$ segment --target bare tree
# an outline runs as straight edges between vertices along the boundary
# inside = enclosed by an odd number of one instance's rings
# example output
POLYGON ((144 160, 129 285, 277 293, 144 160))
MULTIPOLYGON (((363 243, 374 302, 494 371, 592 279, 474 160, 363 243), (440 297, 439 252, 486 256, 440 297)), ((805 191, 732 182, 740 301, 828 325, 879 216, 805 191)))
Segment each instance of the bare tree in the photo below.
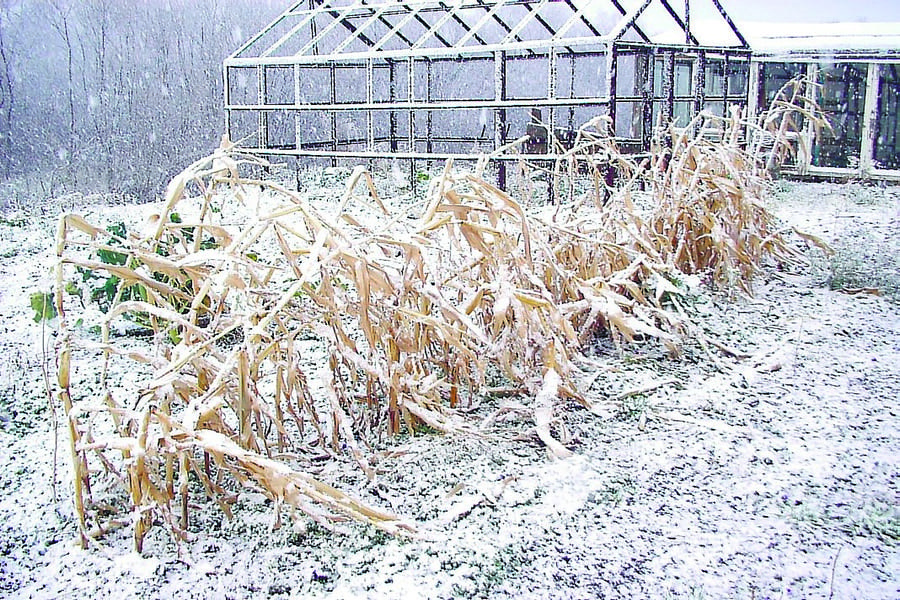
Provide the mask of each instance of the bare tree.
POLYGON ((5 0, 0 3, 0 167, 4 177, 9 177, 11 169, 12 155, 12 139, 13 133, 12 128, 15 100, 11 69, 7 53, 5 29, 7 21, 8 4, 5 0))
MULTIPOLYGON (((4 159, 28 179, 42 185, 51 178, 67 191, 98 192, 112 191, 150 200, 161 190, 169 176, 214 147, 222 134, 222 60, 247 37, 286 7, 288 0, 167 0, 153 3, 145 0, 0 0, 0 103, 0 138, 0 145, 12 141, 11 146, 0 146, 4 159), (15 94, 15 120, 9 121, 12 90, 15 94), (6 22, 11 11, 15 22, 6 22)), ((47 185, 46 194, 62 192, 56 185, 47 185)), ((0 179, 11 174, 0 168, 0 179)))
POLYGON ((48 0, 48 20, 51 26, 60 37, 64 45, 66 60, 68 115, 68 131, 66 164, 68 168, 68 173, 74 187, 77 187, 77 170, 74 166, 77 150, 77 138, 75 100, 75 79, 73 55, 74 51, 74 44, 72 28, 69 23, 75 5, 62 0, 48 0))

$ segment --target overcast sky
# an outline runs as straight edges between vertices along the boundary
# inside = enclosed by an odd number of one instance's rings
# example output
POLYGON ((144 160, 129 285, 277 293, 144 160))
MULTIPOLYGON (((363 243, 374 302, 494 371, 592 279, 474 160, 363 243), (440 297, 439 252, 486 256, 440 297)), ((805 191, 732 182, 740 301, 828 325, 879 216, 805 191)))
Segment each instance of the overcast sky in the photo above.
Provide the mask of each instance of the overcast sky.
POLYGON ((720 0, 723 6, 735 20, 781 22, 900 22, 900 0, 720 0))

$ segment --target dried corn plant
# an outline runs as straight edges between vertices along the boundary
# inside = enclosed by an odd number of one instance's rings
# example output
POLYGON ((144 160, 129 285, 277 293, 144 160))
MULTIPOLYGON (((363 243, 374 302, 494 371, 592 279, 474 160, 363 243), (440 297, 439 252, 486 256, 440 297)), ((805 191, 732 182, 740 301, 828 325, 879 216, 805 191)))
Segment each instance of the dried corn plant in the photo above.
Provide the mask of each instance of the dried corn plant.
MULTIPOLYGON (((448 163, 417 212, 388 211, 365 169, 354 170, 343 197, 324 211, 277 184, 245 175, 264 162, 240 155, 227 143, 210 157, 192 165, 170 183, 163 208, 137 233, 105 230, 76 215, 61 216, 57 242, 58 384, 70 431, 76 506, 83 539, 123 523, 121 511, 104 509, 93 495, 98 482, 119 481, 127 492, 137 550, 154 522, 164 522, 177 539, 187 536, 192 500, 204 495, 229 514, 237 484, 261 489, 280 507, 285 504, 326 525, 353 518, 394 534, 415 532, 410 523, 366 505, 313 477, 309 461, 348 452, 370 479, 369 442, 405 430, 475 431, 456 409, 478 395, 497 372, 531 397, 535 430, 552 454, 561 458, 570 452, 550 433, 558 400, 565 399, 591 406, 574 385, 572 359, 601 332, 617 343, 653 337, 675 354, 688 331, 681 308, 671 302, 683 272, 705 272, 717 283, 747 288, 763 253, 790 254, 760 201, 765 177, 765 157, 745 150, 738 133, 749 125, 735 117, 718 122, 719 140, 710 139, 712 117, 705 116, 641 163, 619 152, 600 119, 580 132, 560 171, 589 165, 594 184, 593 202, 568 202, 555 207, 526 207, 476 174, 461 173, 448 163), (72 323, 78 304, 64 291, 76 273, 106 276, 108 304, 98 344, 72 323), (78 364, 99 359, 105 363, 98 390, 75 378, 78 364), (112 325, 125 319, 142 331, 146 343, 112 337, 112 325), (123 365, 142 375, 136 390, 112 380, 123 365), (620 175, 619 186, 610 191, 599 170, 613 164, 620 175), (651 190, 652 204, 639 208, 633 200, 642 186, 651 190)), ((758 126, 788 131, 775 117, 758 126)))
POLYGON ((827 122, 815 106, 800 92, 805 86, 803 79, 788 83, 769 110, 755 124, 741 119, 739 109, 728 119, 701 112, 684 130, 670 129, 667 148, 658 138, 648 174, 657 208, 646 222, 646 239, 661 252, 663 260, 683 272, 707 274, 711 282, 726 289, 739 288, 749 293, 752 280, 764 255, 771 255, 784 262, 793 262, 798 258, 781 236, 774 218, 764 204, 772 161, 781 161, 792 152, 797 138, 798 114, 818 128, 827 126, 827 122), (767 147, 746 143, 745 134, 749 131, 752 139, 769 139, 767 147), (780 99, 789 94, 790 100, 780 99))
MULTIPOLYGON (((633 252, 667 269, 686 274, 703 274, 713 284, 725 289, 740 289, 749 293, 752 280, 765 254, 787 263, 799 258, 788 246, 764 202, 773 168, 805 151, 803 129, 810 126, 815 132, 830 126, 814 100, 815 84, 802 77, 789 81, 774 97, 769 109, 754 120, 745 119, 737 106, 727 118, 701 111, 687 126, 659 128, 649 156, 621 154, 608 132, 609 122, 598 118, 577 132, 580 143, 567 152, 555 171, 573 179, 576 170, 590 170, 595 181, 593 199, 599 199, 604 170, 615 168, 621 183, 611 196, 612 209, 607 227, 620 232, 628 231, 633 252), (649 190, 649 208, 636 209, 634 201, 640 190, 649 190)), ((608 206, 602 206, 600 212, 608 212, 608 206)))
MULTIPOLYGON (((369 508, 288 464, 299 462, 275 458, 316 454, 332 455, 344 444, 356 449, 341 403, 324 403, 334 427, 317 414, 323 405, 307 381, 304 340, 325 328, 341 336, 339 297, 331 293, 331 304, 323 305, 336 276, 358 277, 368 282, 369 274, 339 226, 273 184, 266 184, 274 201, 251 204, 247 192, 253 182, 237 176, 244 160, 223 150, 185 170, 169 187, 165 205, 138 236, 118 237, 72 214, 61 217, 57 243, 59 257, 57 306, 61 311, 58 368, 59 394, 69 420, 75 478, 75 503, 84 537, 100 517, 90 495, 97 465, 124 483, 132 503, 135 545, 139 550, 149 525, 161 518, 179 538, 187 532, 191 477, 200 482, 206 495, 228 512, 233 499, 221 480, 225 476, 263 488, 277 504, 286 503, 325 524, 350 516, 395 534, 412 528, 395 517, 369 508), (71 303, 63 292, 74 268, 79 272, 106 273, 117 283, 103 324, 100 348, 79 337, 68 321, 71 303), (98 352, 107 365, 118 358, 149 366, 152 375, 124 398, 104 367, 100 390, 88 395, 71 387, 72 357, 90 360, 98 352), (110 323, 123 316, 140 325, 153 342, 148 348, 125 348, 110 338, 110 323), (220 192, 239 208, 239 227, 221 223, 220 192), (121 260, 99 262, 89 257, 105 252, 120 256, 121 260)), ((354 340, 337 337, 339 345, 353 348, 354 340)), ((103 532, 110 524, 97 522, 95 530, 103 532)))

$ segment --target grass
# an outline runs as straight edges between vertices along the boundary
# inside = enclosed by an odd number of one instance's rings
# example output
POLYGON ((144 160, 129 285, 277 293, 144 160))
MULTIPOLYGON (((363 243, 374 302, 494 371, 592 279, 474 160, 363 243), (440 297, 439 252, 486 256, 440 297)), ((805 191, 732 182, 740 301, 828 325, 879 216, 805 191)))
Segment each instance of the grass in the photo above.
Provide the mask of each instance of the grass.
POLYGON ((851 519, 847 526, 848 530, 859 535, 873 536, 886 543, 896 544, 900 542, 900 506, 881 503, 871 503, 851 519))
POLYGON ((633 478, 627 475, 612 477, 609 482, 601 489, 591 494, 588 499, 588 502, 601 502, 608 505, 617 506, 636 493, 637 489, 637 485, 633 478))
POLYGON ((648 396, 643 394, 638 394, 622 399, 616 413, 617 418, 624 421, 634 421, 639 420, 641 416, 650 408, 648 396))
POLYGON ((900 302, 900 265, 894 252, 872 252, 874 248, 885 247, 884 243, 876 239, 871 231, 860 228, 847 230, 841 233, 829 252, 813 249, 810 253, 811 275, 829 289, 849 293, 868 293, 883 296, 895 302, 900 302))
MULTIPOLYGON (((858 215, 871 215, 870 207, 887 208, 894 199, 894 195, 881 186, 868 184, 846 183, 842 188, 840 201, 837 206, 841 214, 833 218, 836 230, 831 232, 833 240, 830 251, 814 247, 810 253, 811 275, 831 290, 853 293, 867 293, 881 295, 895 302, 900 301, 900 266, 891 241, 892 229, 886 222, 873 226, 860 224, 854 217, 858 215), (873 249, 884 249, 879 252, 873 249)), ((780 181, 773 184, 773 193, 778 197, 790 197, 796 185, 792 182, 780 181)))
POLYGON ((666 600, 675 600, 679 598, 683 598, 689 600, 706 600, 707 595, 702 585, 691 586, 686 595, 676 594, 670 591, 667 591, 665 596, 666 600))
POLYGON ((530 562, 527 549, 523 548, 520 543, 512 543, 497 549, 493 556, 477 556, 467 557, 459 563, 453 562, 441 566, 446 570, 454 571, 462 567, 472 567, 472 572, 463 576, 465 583, 458 583, 453 586, 453 598, 489 597, 492 591, 505 582, 518 576, 530 562))
POLYGON ((538 437, 559 458, 572 453, 559 438, 558 406, 566 401, 592 407, 575 383, 573 357, 602 335, 621 353, 624 344, 653 341, 675 356, 692 328, 678 299, 686 292, 674 283, 696 276, 721 289, 749 291, 764 255, 786 262, 797 260, 760 200, 767 188, 766 156, 748 153, 740 138, 748 127, 784 132, 795 105, 774 103, 775 109, 755 123, 703 114, 686 129, 665 131, 648 158, 622 155, 600 120, 582 131, 564 165, 599 169, 611 161, 621 173, 618 187, 608 191, 598 169, 594 193, 562 201, 552 212, 525 204, 483 178, 484 161, 475 173, 458 172, 450 161, 442 173, 429 179, 425 202, 390 211, 379 196, 372 177, 362 166, 349 173, 344 194, 324 210, 277 183, 248 176, 266 165, 227 146, 188 167, 169 184, 162 209, 138 232, 100 227, 73 213, 61 216, 57 241, 58 267, 54 307, 59 316, 57 395, 70 428, 76 511, 84 540, 100 519, 91 501, 92 480, 105 474, 121 482, 131 501, 134 543, 139 552, 148 528, 161 521, 176 539, 185 537, 195 496, 188 485, 193 476, 203 484, 204 495, 229 515, 236 485, 259 488, 274 504, 278 524, 282 507, 301 512, 325 528, 351 518, 393 534, 416 534, 414 526, 324 483, 284 456, 311 454, 328 458, 347 453, 370 479, 375 476, 365 450, 388 434, 476 431, 460 410, 482 392, 493 372, 524 392, 538 437), (102 405, 73 392, 70 378, 80 330, 68 324, 86 303, 101 303, 106 315, 101 325, 102 405), (123 394, 111 380, 111 363, 152 365, 153 370, 136 395, 123 394), (120 347, 109 333, 117 319, 137 321, 151 334, 148 348, 120 347), (105 282, 103 295, 78 301, 64 290, 75 274, 86 272, 105 282), (326 348, 320 386, 309 384, 308 339, 317 339, 326 348))
POLYGON ((834 254, 827 263, 828 273, 826 280, 828 287, 833 290, 856 290, 869 289, 874 290, 896 302, 900 301, 900 267, 895 256, 890 253, 869 254, 868 249, 879 247, 872 239, 872 235, 864 232, 858 232, 853 235, 852 244, 842 240, 836 245, 834 254))
POLYGON ((811 529, 836 530, 853 536, 872 537, 884 543, 893 544, 900 542, 900 506, 879 502, 870 502, 857 509, 835 511, 825 507, 807 504, 791 508, 790 517, 799 524, 811 529))

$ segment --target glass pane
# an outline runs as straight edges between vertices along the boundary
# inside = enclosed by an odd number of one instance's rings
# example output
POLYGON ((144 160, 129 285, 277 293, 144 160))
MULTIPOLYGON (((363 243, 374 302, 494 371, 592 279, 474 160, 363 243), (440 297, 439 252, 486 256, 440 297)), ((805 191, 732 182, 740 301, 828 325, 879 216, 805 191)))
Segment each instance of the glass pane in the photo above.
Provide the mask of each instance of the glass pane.
POLYGON ((706 66, 705 91, 706 96, 720 96, 724 94, 724 65, 722 61, 718 60, 710 60, 706 66))
POLYGON ((859 62, 821 67, 819 71, 819 81, 822 86, 819 90, 818 99, 821 108, 831 124, 833 131, 822 130, 813 148, 812 164, 816 166, 847 168, 857 168, 859 163, 864 106, 865 102, 867 66, 859 62))
POLYGON ((746 96, 749 75, 749 64, 745 62, 729 63, 729 69, 728 92, 730 96, 746 96))
POLYGON ((663 83, 664 63, 663 59, 659 58, 654 61, 653 90, 653 96, 657 98, 662 97, 663 93, 663 83))
POLYGON ((805 72, 805 65, 797 63, 763 63, 760 75, 762 83, 762 94, 760 100, 760 109, 767 110, 778 93, 786 83, 795 77, 805 72))
POLYGON ((676 125, 680 127, 684 127, 691 121, 692 117, 693 101, 677 101, 674 103, 673 118, 676 125))
POLYGON ((704 110, 708 111, 715 115, 720 116, 724 116, 724 102, 718 101, 707 101, 704 106, 704 110))
POLYGON ((900 72, 897 64, 886 64, 881 66, 878 91, 878 108, 874 156, 876 168, 887 169, 900 169, 900 72))
POLYGON ((691 90, 692 78, 692 64, 688 62, 678 62, 675 67, 675 96, 690 97, 693 95, 691 90))
POLYGON ((616 102, 616 136, 621 138, 636 139, 641 139, 643 127, 642 118, 642 107, 641 103, 635 102, 616 102))

